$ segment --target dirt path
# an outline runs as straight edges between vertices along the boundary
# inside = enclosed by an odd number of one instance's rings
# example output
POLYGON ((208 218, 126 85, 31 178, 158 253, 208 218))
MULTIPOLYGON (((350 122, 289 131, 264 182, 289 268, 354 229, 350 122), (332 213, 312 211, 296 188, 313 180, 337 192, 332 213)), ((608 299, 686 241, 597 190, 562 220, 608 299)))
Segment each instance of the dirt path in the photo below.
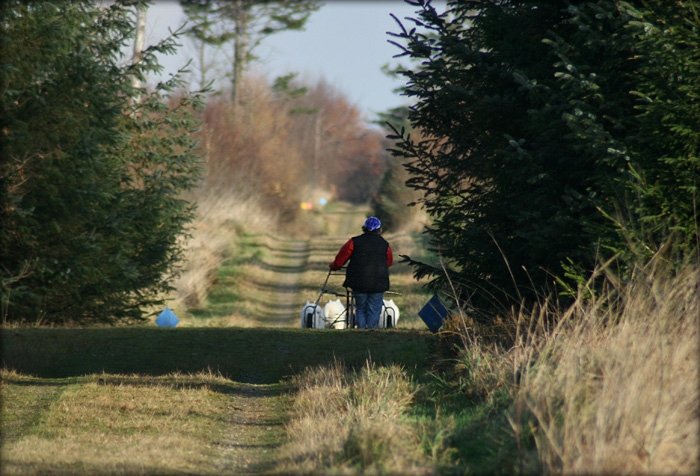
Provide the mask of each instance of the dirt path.
POLYGON ((224 439, 219 445, 220 453, 213 465, 218 474, 264 474, 272 469, 275 463, 275 453, 282 443, 285 435, 284 430, 283 385, 271 385, 239 384, 239 391, 231 396, 230 410, 226 417, 228 424, 228 429, 224 435, 224 439))
MULTIPOLYGON (((255 314, 255 320, 266 326, 285 327, 298 327, 299 312, 305 301, 316 299, 327 273, 327 267, 345 237, 332 238, 327 236, 305 239, 292 239, 267 236, 261 243, 262 254, 245 266, 246 284, 249 289, 248 299, 255 302, 250 308, 255 314)), ((288 399, 283 392, 285 388, 283 384, 261 385, 241 383, 241 392, 231 396, 231 411, 228 416, 229 426, 219 447, 219 456, 214 464, 217 471, 223 474, 264 474, 274 468, 276 452, 283 442, 285 436, 284 421, 288 399)), ((338 215, 337 232, 348 232, 351 226, 352 214, 338 215)))
POLYGON ((288 326, 296 324, 293 318, 300 311, 299 297, 302 276, 307 270, 311 251, 310 242, 306 240, 282 240, 275 242, 261 262, 261 266, 272 275, 266 285, 270 293, 266 292, 265 306, 261 308, 257 318, 266 325, 279 326, 288 326))
MULTIPOLYGON (((71 344, 44 346, 20 339, 14 352, 28 352, 36 356, 17 360, 31 366, 37 362, 53 371, 70 372, 60 378, 99 372, 103 375, 134 375, 143 379, 143 385, 155 385, 149 379, 175 372, 218 371, 231 380, 215 392, 217 400, 224 408, 210 426, 211 435, 207 437, 207 460, 196 470, 201 474, 266 474, 273 471, 285 440, 285 418, 291 399, 282 376, 288 376, 289 368, 300 369, 307 365, 323 365, 337 356, 365 359, 367 349, 372 348, 372 357, 381 359, 382 352, 387 352, 387 363, 399 357, 410 361, 414 353, 403 357, 404 347, 415 345, 414 336, 408 333, 368 334, 352 331, 299 330, 299 312, 306 301, 316 301, 328 272, 328 266, 342 244, 350 237, 359 233, 367 210, 339 206, 337 210, 320 217, 325 223, 326 234, 304 238, 292 238, 265 234, 242 237, 220 270, 206 307, 192 312, 178 329, 159 331, 156 337, 135 345, 136 336, 144 337, 143 329, 130 336, 131 329, 111 329, 109 337, 93 347, 85 346, 95 338, 92 330, 76 330, 77 352, 71 344), (59 356, 45 355, 45 348, 69 350, 59 356), (245 327, 265 327, 278 329, 242 329, 245 327)), ((11 434, 19 438, 38 425, 30 416, 60 397, 58 391, 42 382, 40 388, 43 393, 35 396, 25 410, 12 409, 20 416, 11 434)), ((395 265, 392 269, 392 286, 401 291, 402 326, 406 328, 417 307, 411 296, 419 294, 408 270, 395 265)), ((407 250, 409 239, 401 236, 387 236, 397 253, 407 250)), ((341 275, 333 275, 326 288, 344 293, 341 275)), ((55 455, 49 451, 29 457, 37 461, 55 461, 55 455)), ((87 452, 80 450, 77 457, 64 464, 83 464, 82 455, 93 451, 90 441, 87 452)), ((182 454, 178 448, 162 448, 163 453, 182 454)), ((127 455, 124 465, 134 464, 127 455)), ((167 415, 169 410, 165 406, 162 413, 167 415)), ((38 474, 29 471, 19 474, 38 474)))
MULTIPOLYGON (((322 221, 323 234, 299 238, 293 238, 269 234, 250 237, 247 245, 250 249, 239 262, 232 263, 230 271, 222 268, 217 284, 210 294, 210 309, 221 310, 219 315, 232 316, 226 325, 289 327, 298 327, 299 312, 307 301, 313 302, 318 299, 320 290, 328 274, 328 266, 344 242, 352 236, 361 233, 361 225, 368 212, 365 208, 341 204, 334 210, 315 217, 322 221)), ((343 280, 339 278, 335 284, 332 280, 328 285, 339 287, 343 280)))
MULTIPOLYGON (((352 236, 361 233, 361 225, 370 210, 349 206, 340 206, 335 210, 322 216, 326 234, 299 239, 268 235, 255 237, 251 246, 256 249, 244 263, 238 265, 237 274, 230 282, 223 278, 220 283, 224 290, 221 295, 245 295, 245 304, 231 304, 242 311, 256 325, 271 327, 299 327, 299 313, 306 301, 316 301, 328 273, 328 265, 344 242, 352 236), (230 293, 231 286, 235 287, 236 293, 230 293)), ((280 391, 281 384, 274 386, 267 385, 241 384, 241 393, 231 396, 233 410, 230 416, 230 427, 220 448, 221 452, 216 464, 217 469, 226 474, 255 474, 262 473, 274 466, 275 450, 283 443, 284 431, 285 396, 280 391)), ((341 276, 332 276, 325 288, 344 294, 341 276)), ((322 303, 331 296, 323 296, 322 303)))

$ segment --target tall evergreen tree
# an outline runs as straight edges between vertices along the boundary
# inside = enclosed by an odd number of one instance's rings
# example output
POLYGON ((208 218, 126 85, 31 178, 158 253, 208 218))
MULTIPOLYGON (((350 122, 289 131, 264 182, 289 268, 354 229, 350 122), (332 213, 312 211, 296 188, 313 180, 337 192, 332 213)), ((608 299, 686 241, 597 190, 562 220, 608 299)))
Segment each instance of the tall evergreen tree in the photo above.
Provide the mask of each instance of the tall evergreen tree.
POLYGON ((134 30, 135 4, 119 0, 106 9, 88 1, 61 3, 20 0, 4 2, 2 9, 3 40, 2 45, 2 156, 0 160, 0 267, 3 319, 47 323, 142 320, 145 306, 161 303, 175 272, 181 249, 178 239, 191 217, 191 208, 179 195, 195 184, 200 163, 190 134, 200 125, 191 112, 199 100, 199 95, 184 95, 174 108, 167 105, 167 94, 179 86, 177 78, 158 86, 154 93, 132 87, 133 76, 143 81, 147 73, 160 70, 154 54, 174 52, 172 39, 145 50, 137 65, 122 60, 134 30))
POLYGON ((634 225, 630 229, 638 235, 629 238, 637 253, 654 253, 668 243, 674 258, 697 257, 700 249, 700 23, 695 2, 668 2, 661 0, 650 0, 636 5, 625 5, 631 19, 626 28, 635 47, 635 55, 644 59, 635 71, 634 89, 629 92, 636 97, 639 126, 625 141, 629 151, 632 180, 630 193, 635 195, 634 205, 627 216, 634 225))
MULTIPOLYGON (((639 98, 645 81, 659 81, 669 70, 651 55, 673 46, 684 50, 683 43, 696 41, 688 35, 673 40, 666 34, 655 35, 648 25, 662 25, 672 17, 695 28, 691 7, 676 3, 643 11, 614 0, 592 2, 501 0, 493 2, 469 1, 449 2, 447 14, 439 14, 428 1, 408 2, 421 7, 415 28, 394 34, 403 53, 420 64, 401 73, 407 78, 405 94, 416 100, 408 119, 429 138, 416 142, 397 130, 394 154, 408 160, 409 185, 423 193, 422 203, 435 220, 430 230, 436 248, 451 267, 453 282, 462 286, 464 296, 471 296, 478 308, 501 305, 555 290, 555 282, 565 274, 565 262, 590 271, 602 254, 624 250, 622 231, 611 219, 633 209, 641 221, 651 218, 651 209, 638 206, 640 178, 649 174, 659 179, 649 161, 658 163, 664 149, 660 144, 671 139, 670 129, 663 131, 649 122, 649 105, 639 98), (655 137, 656 152, 640 146, 640 139, 655 137), (640 43, 640 34, 655 36, 640 43)), ((698 169, 693 160, 681 159, 678 168, 691 167, 678 188, 695 189, 698 169)), ((417 276, 436 275, 435 287, 444 283, 443 271, 415 262, 417 276)), ((697 63, 689 52, 677 64, 679 69, 697 63)), ((688 213, 676 216, 687 230, 693 229, 688 213)), ((687 93, 686 111, 695 110, 687 93)), ((664 197, 659 200, 672 207, 673 198, 664 197)), ((693 235, 683 235, 686 250, 693 235)), ((698 202, 686 192, 688 203, 698 202)), ((693 114, 685 124, 690 130, 693 114)))

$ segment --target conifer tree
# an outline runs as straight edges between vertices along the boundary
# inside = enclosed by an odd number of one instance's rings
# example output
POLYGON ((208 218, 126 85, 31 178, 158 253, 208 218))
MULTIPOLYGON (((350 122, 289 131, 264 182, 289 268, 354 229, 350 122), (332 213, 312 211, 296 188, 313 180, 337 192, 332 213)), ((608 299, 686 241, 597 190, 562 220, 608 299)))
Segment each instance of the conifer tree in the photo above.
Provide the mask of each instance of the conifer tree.
POLYGON ((191 207, 180 198, 181 192, 195 185, 200 163, 190 134, 200 125, 192 113, 200 96, 186 94, 170 108, 166 96, 180 86, 177 78, 157 86, 154 92, 134 88, 132 78, 144 81, 147 73, 159 71, 155 53, 174 53, 173 39, 146 49, 137 65, 123 60, 134 31, 135 2, 117 1, 105 9, 88 1, 63 3, 18 0, 3 2, 1 19, 3 26, 2 59, 2 154, 0 161, 0 271, 3 320, 44 323, 129 321, 143 319, 146 306, 160 304, 177 269, 183 229, 191 217, 191 207))
MULTIPOLYGON (((415 100, 408 118, 427 138, 414 142, 407 133, 396 129, 394 154, 407 160, 408 184, 423 193, 422 204, 434 219, 430 231, 436 249, 449 265, 452 280, 477 307, 486 308, 521 302, 558 289, 556 285, 572 267, 589 272, 601 257, 624 253, 634 223, 655 223, 655 238, 642 231, 635 237, 640 248, 658 249, 663 234, 675 226, 684 230, 678 246, 691 252, 697 241, 697 215, 690 212, 697 205, 697 155, 692 141, 679 140, 679 130, 691 139, 698 128, 694 95, 698 24, 690 6, 677 2, 623 2, 604 0, 588 2, 503 0, 492 2, 470 1, 448 2, 447 14, 439 14, 428 1, 408 2, 420 7, 416 27, 393 34, 404 55, 413 59, 416 66, 400 73, 408 80, 404 93, 415 100), (684 206, 672 196, 680 192, 684 206)), ((436 288, 446 280, 442 270, 414 262, 417 276, 433 275, 436 288)))
POLYGON ((625 7, 631 19, 627 26, 637 56, 644 59, 635 71, 634 89, 629 92, 636 98, 639 126, 625 141, 630 159, 631 189, 629 193, 635 197, 634 205, 626 216, 633 226, 627 227, 632 236, 627 236, 636 253, 653 254, 670 244, 672 260, 697 259, 700 248, 700 130, 700 21, 697 15, 697 6, 690 2, 668 2, 661 0, 652 0, 625 7))

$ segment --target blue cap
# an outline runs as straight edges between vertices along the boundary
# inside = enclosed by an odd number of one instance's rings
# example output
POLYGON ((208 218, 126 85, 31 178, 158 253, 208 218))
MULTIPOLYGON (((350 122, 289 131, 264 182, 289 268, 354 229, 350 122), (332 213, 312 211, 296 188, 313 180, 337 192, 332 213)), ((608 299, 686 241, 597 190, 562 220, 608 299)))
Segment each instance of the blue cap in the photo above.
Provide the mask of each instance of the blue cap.
POLYGON ((375 231, 381 228, 381 223, 379 219, 375 217, 370 217, 366 219, 366 220, 363 227, 369 231, 375 231))

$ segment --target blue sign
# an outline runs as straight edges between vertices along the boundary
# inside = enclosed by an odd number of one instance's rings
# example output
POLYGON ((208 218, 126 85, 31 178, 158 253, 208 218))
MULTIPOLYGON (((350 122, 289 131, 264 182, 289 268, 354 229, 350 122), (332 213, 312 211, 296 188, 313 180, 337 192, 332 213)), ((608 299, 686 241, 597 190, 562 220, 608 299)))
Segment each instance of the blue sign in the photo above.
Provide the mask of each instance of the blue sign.
POLYGON ((447 308, 437 295, 434 295, 428 302, 419 312, 418 314, 432 332, 434 333, 438 331, 447 315, 447 308))

